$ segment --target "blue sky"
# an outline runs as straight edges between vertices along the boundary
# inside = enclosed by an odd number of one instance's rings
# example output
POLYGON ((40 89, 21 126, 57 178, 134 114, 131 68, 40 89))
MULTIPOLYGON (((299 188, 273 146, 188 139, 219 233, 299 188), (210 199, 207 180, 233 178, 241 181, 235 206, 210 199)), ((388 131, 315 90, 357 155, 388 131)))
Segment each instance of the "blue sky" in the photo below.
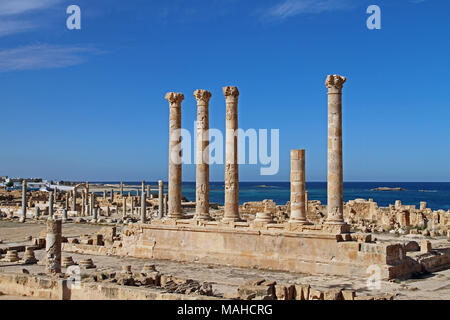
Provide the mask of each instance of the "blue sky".
MULTIPOLYGON (((450 62, 449 22, 450 2, 446 0, 277 0, 260 1, 216 0, 166 1, 132 0, 0 0, 0 84, 2 137, 1 142, 0 175, 41 177, 66 180, 154 180, 167 178, 168 146, 168 104, 163 95, 169 91, 183 92, 182 126, 192 131, 196 114, 195 89, 207 89, 213 93, 210 105, 210 126, 223 130, 225 125, 225 101, 220 87, 235 84, 240 89, 239 126, 245 128, 280 128, 280 172, 273 176, 259 176, 259 165, 240 166, 240 179, 244 181, 268 180, 289 181, 289 149, 306 148, 308 181, 326 181, 327 113, 325 79, 327 74, 341 74, 347 77, 343 95, 344 156, 344 181, 450 181, 450 62), (82 30, 66 29, 66 7, 72 4, 80 5, 82 13, 82 30), (382 30, 368 30, 366 8, 373 3, 381 7, 382 30)), ((222 165, 211 166, 211 180, 222 181, 225 172, 222 165)), ((183 180, 195 180, 195 165, 184 165, 183 180)))

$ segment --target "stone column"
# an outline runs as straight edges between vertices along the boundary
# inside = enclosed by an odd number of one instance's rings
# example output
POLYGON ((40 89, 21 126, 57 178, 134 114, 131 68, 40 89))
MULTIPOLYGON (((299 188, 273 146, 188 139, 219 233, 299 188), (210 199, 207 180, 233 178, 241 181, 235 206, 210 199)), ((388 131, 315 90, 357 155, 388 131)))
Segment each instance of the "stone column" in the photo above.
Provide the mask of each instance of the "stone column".
POLYGON ((197 132, 196 161, 196 206, 195 219, 210 220, 211 218, 209 212, 209 103, 211 96, 211 92, 204 90, 195 90, 194 95, 197 102, 197 132))
POLYGON ((98 210, 97 208, 93 208, 92 211, 93 217, 92 221, 95 222, 97 222, 98 214, 98 210))
POLYGON ((107 194, 106 190, 103 190, 103 199, 106 199, 107 195, 107 194))
POLYGON ((93 193, 91 193, 90 198, 89 214, 89 216, 92 216, 93 215, 93 211, 95 204, 95 194, 93 193))
POLYGON ((85 215, 86 199, 86 195, 85 191, 82 191, 82 201, 81 206, 82 204, 81 212, 81 216, 84 216, 85 215))
POLYGON ((342 91, 343 85, 346 81, 346 78, 338 75, 329 75, 326 80, 325 84, 328 89, 328 169, 327 192, 328 201, 327 202, 327 223, 332 224, 345 224, 343 217, 343 166, 342 143, 342 91))
POLYGON ((54 192, 54 201, 57 202, 58 198, 58 191, 56 185, 53 192, 54 192))
POLYGON ((127 214, 127 210, 126 199, 124 196, 122 200, 123 204, 123 217, 125 218, 127 214))
POLYGON ((308 191, 305 191, 305 212, 307 216, 308 213, 308 206, 309 196, 308 191))
POLYGON ((131 196, 131 213, 133 216, 134 212, 134 196, 131 196))
POLYGON ((68 212, 67 212, 68 210, 67 209, 63 209, 62 221, 65 222, 67 221, 68 217, 68 212))
POLYGON ((147 194, 150 199, 152 199, 151 188, 151 186, 149 185, 147 185, 147 194))
POLYGON ((46 269, 47 273, 52 273, 52 274, 61 272, 61 248, 62 228, 62 224, 61 220, 55 220, 51 218, 47 220, 46 250, 46 269))
POLYGON ((164 194, 164 202, 163 206, 164 208, 164 212, 163 216, 167 216, 168 214, 168 194, 164 194))
POLYGON ((26 198, 27 190, 27 184, 26 180, 23 180, 22 183, 22 216, 20 220, 20 222, 25 222, 26 218, 27 204, 27 196, 26 198))
POLYGON ((168 218, 173 219, 177 219, 182 218, 181 199, 182 195, 181 191, 182 175, 181 152, 181 104, 184 99, 184 95, 181 93, 170 92, 166 94, 165 99, 169 101, 170 107, 170 125, 169 134, 170 138, 169 145, 169 173, 168 192, 169 196, 168 203, 168 218))
POLYGON ((76 190, 74 188, 73 193, 73 206, 72 204, 73 209, 71 210, 76 211, 77 209, 76 200, 77 194, 76 190))
POLYGON ((110 198, 111 202, 114 202, 114 191, 115 190, 111 189, 111 195, 110 193, 111 200, 110 198))
POLYGON ((161 180, 159 180, 158 183, 158 219, 162 219, 164 211, 164 199, 163 201, 164 193, 164 182, 161 180))
POLYGON ((70 196, 69 192, 66 192, 65 205, 65 209, 68 210, 69 210, 69 198, 70 196))
POLYGON ((123 196, 123 182, 120 182, 120 195, 123 196))
POLYGON ((145 180, 143 180, 141 186, 141 194, 145 192, 145 180))
POLYGON ((145 223, 146 221, 146 193, 144 192, 142 193, 141 206, 141 223, 145 223))
POLYGON ((40 214, 40 206, 39 208, 36 204, 35 211, 35 218, 39 218, 40 214))
POLYGON ((237 112, 239 92, 237 87, 224 87, 223 92, 226 98, 226 148, 225 171, 225 205, 223 221, 227 222, 232 221, 240 221, 239 210, 239 187, 238 164, 238 138, 236 132, 238 128, 238 121, 237 112))
POLYGON ((307 223, 305 207, 305 150, 291 150, 291 173, 290 180, 291 184, 290 189, 291 193, 290 197, 291 205, 291 211, 290 218, 289 222, 294 223, 305 224, 307 223))
POLYGON ((53 193, 51 192, 49 192, 49 219, 52 219, 53 217, 53 193))

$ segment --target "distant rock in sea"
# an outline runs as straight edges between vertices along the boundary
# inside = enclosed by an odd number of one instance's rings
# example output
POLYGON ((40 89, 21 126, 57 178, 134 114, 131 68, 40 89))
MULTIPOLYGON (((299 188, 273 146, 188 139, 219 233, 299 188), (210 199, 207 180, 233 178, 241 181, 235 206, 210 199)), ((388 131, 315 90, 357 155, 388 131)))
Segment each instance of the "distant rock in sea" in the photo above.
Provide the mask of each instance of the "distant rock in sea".
POLYGON ((372 189, 369 191, 406 191, 406 189, 398 187, 390 188, 392 187, 380 187, 372 189))

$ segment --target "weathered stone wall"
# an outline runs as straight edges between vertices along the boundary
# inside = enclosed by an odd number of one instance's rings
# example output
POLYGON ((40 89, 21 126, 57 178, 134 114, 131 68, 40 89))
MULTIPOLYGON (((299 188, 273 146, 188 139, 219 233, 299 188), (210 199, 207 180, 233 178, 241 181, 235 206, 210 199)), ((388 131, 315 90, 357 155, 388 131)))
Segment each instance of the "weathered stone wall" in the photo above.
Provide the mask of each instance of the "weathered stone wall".
POLYGON ((406 253, 401 245, 389 245, 374 243, 365 243, 351 239, 344 240, 341 235, 334 235, 314 230, 299 232, 289 231, 278 227, 262 229, 250 229, 243 225, 233 228, 223 228, 211 222, 209 226, 175 225, 155 225, 133 226, 127 227, 123 232, 122 243, 113 250, 116 254, 136 257, 162 259, 263 269, 319 274, 343 275, 348 276, 366 276, 366 268, 371 265, 379 265, 383 278, 407 277, 412 272, 406 263, 406 253))

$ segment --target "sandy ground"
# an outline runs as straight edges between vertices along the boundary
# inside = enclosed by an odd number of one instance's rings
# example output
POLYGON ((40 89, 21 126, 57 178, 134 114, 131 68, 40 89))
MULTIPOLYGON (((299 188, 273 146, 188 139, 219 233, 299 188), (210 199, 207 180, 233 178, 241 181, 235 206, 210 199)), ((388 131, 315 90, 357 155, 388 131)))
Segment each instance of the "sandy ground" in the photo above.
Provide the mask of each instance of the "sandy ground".
MULTIPOLYGON (((134 271, 140 271, 145 264, 155 264, 157 270, 165 274, 170 274, 178 277, 210 282, 217 294, 235 293, 238 286, 251 278, 264 278, 277 281, 277 283, 296 283, 309 284, 313 287, 322 288, 329 288, 336 287, 356 290, 358 295, 378 295, 386 293, 396 293, 395 299, 427 299, 450 300, 450 269, 428 275, 418 279, 410 279, 406 281, 382 281, 379 289, 367 289, 367 279, 331 276, 317 276, 295 273, 268 271, 221 266, 216 266, 193 263, 187 263, 159 260, 109 256, 89 256, 93 260, 98 269, 90 270, 82 270, 82 274, 109 270, 119 271, 123 265, 131 265, 134 271)), ((38 236, 41 231, 45 229, 45 224, 0 222, 0 238, 5 244, 12 243, 23 243, 26 236, 38 236)), ((85 234, 95 233, 101 226, 68 223, 63 225, 63 235, 67 237, 85 234)), ((25 268, 32 273, 44 272, 44 267, 38 264, 29 266, 17 265, 0 262, 0 272, 20 272, 21 269, 25 268)), ((72 256, 76 263, 89 255, 63 253, 63 256, 72 256)), ((35 252, 38 260, 43 261, 44 257, 44 250, 40 250, 35 252)), ((0 299, 8 299, 13 297, 0 295, 0 299)), ((389 236, 384 236, 384 241, 390 240, 389 236)))

